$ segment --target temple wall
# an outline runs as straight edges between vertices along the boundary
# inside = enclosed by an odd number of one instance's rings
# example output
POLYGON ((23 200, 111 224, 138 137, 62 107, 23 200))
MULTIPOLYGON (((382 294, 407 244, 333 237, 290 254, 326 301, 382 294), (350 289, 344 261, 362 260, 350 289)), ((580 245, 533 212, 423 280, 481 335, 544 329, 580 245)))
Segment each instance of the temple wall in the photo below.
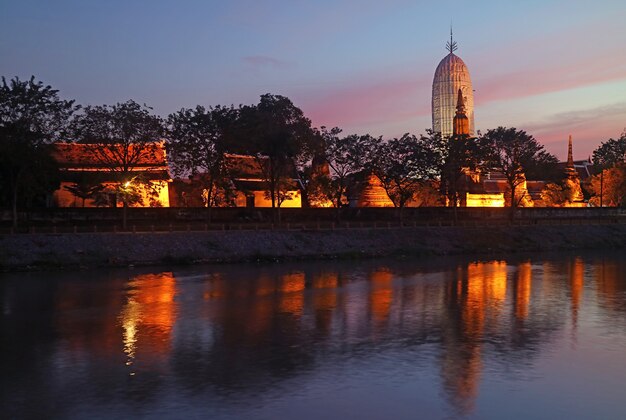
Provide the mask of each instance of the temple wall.
MULTIPOLYGON (((266 191, 253 191, 254 199, 254 208, 271 208, 272 206, 271 199, 266 197, 266 191)), ((290 191, 291 199, 283 201, 280 207, 283 208, 302 208, 302 203, 300 191, 290 191)), ((235 198, 235 207, 247 207, 247 198, 245 193, 237 190, 235 198)))
POLYGON ((505 201, 504 194, 500 193, 492 194, 478 194, 466 193, 466 207, 505 207, 505 201))
MULTIPOLYGON (((82 200, 63 187, 76 185, 71 182, 61 182, 60 187, 53 194, 53 199, 58 207, 98 207, 92 198, 85 199, 84 204, 82 200)), ((157 192, 157 196, 155 202, 159 204, 156 207, 170 207, 168 186, 170 184, 166 181, 150 181, 151 187, 157 192)), ((154 205, 151 206, 149 194, 144 188, 141 191, 142 198, 140 203, 132 205, 134 207, 155 207, 154 205)), ((106 189, 112 190, 118 186, 114 183, 103 183, 106 189)), ((119 199, 116 207, 122 207, 122 203, 119 199)))

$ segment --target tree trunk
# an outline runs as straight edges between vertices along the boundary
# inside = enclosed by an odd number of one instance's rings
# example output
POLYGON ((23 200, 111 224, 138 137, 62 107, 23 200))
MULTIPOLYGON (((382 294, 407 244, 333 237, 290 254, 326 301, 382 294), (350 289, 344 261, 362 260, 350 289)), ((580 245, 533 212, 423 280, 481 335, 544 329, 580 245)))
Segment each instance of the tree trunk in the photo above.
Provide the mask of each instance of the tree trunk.
POLYGON ((455 192, 453 203, 453 216, 454 224, 457 225, 458 223, 458 210, 457 212, 458 207, 457 202, 458 202, 458 198, 455 192))
POLYGON ((18 223, 17 206, 17 185, 14 185, 13 189, 12 204, 12 218, 13 228, 17 228, 18 223))
POLYGON ((511 192, 510 217, 511 221, 513 221, 515 217, 516 200, 515 199, 515 183, 513 182, 514 183, 510 183, 511 192))
POLYGON ((125 198, 123 201, 122 221, 122 226, 123 230, 126 230, 127 228, 127 207, 128 209, 127 201, 125 198))
POLYGON ((207 205, 208 209, 207 210, 207 224, 211 224, 212 222, 212 212, 213 192, 213 182, 211 182, 211 184, 207 190, 207 205))

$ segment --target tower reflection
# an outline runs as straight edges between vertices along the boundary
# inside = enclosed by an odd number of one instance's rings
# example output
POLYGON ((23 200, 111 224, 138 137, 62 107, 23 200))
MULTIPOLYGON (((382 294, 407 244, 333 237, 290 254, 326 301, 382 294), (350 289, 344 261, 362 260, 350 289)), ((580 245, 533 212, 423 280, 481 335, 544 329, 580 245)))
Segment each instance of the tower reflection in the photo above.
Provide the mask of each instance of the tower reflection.
POLYGON ((478 394, 482 366, 481 353, 484 340, 485 329, 489 327, 495 329, 506 297, 507 279, 507 264, 503 261, 472 263, 457 268, 455 278, 448 282, 445 298, 446 315, 444 319, 442 343, 441 372, 444 389, 452 405, 463 414, 469 414, 473 409, 475 400, 478 394))

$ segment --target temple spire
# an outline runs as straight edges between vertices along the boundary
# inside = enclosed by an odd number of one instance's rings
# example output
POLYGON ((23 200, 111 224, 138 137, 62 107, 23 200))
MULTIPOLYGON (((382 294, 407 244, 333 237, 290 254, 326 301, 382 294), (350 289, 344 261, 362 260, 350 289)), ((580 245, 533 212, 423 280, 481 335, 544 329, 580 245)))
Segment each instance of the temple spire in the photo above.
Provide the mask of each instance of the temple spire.
POLYGON ((470 134, 470 129, 469 120, 466 114, 465 103, 463 95, 461 89, 458 89, 456 113, 453 119, 453 136, 462 135, 466 135, 466 136, 470 134))
POLYGON ((568 150, 567 167, 570 168, 574 168, 573 154, 572 147, 572 138, 571 134, 569 135, 568 150))
POLYGON ((457 114, 461 114, 465 115, 465 103, 463 95, 461 89, 458 89, 457 102, 456 108, 457 114))

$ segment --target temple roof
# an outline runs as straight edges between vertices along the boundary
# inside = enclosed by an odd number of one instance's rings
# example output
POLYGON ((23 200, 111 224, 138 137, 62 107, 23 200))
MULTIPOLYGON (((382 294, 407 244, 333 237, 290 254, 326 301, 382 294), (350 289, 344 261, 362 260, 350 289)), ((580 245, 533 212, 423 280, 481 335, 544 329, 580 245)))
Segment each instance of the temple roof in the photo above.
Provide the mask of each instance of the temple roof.
MULTIPOLYGON (((51 145, 51 155, 57 162, 61 168, 97 170, 101 168, 108 168, 112 165, 108 163, 117 162, 121 160, 114 156, 115 145, 110 145, 104 146, 96 144, 91 144, 59 142, 51 145)), ((128 154, 136 154, 137 156, 132 162, 132 166, 136 168, 167 170, 167 166, 165 146, 163 142, 156 142, 146 145, 139 146, 129 145, 128 154)), ((123 147, 121 144, 118 148, 121 154, 123 147)))

